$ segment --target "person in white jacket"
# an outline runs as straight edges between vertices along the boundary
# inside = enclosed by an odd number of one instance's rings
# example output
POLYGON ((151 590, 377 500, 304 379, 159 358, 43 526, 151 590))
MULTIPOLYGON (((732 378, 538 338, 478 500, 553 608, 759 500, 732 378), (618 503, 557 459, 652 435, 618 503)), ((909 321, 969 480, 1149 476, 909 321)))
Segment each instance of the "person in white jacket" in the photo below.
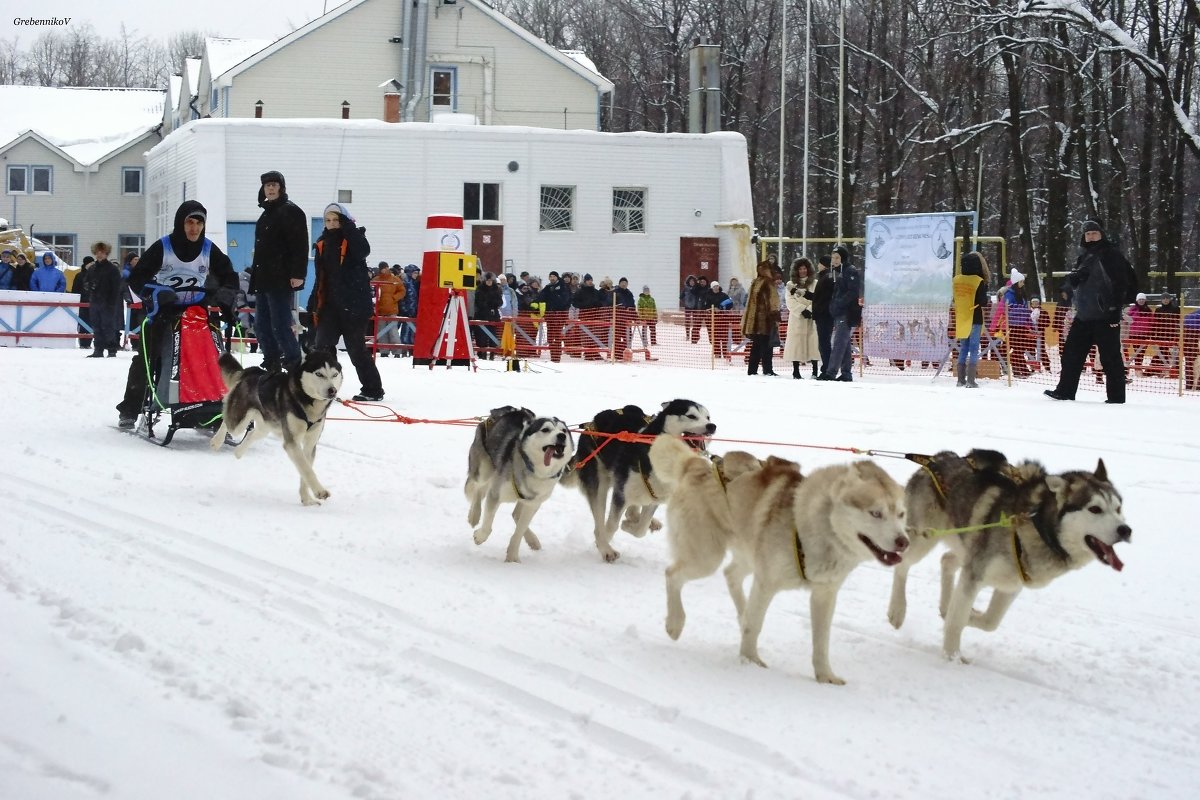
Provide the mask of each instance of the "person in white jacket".
POLYGON ((789 313, 783 359, 793 363, 793 379, 801 379, 800 364, 807 361, 812 365, 812 377, 817 377, 819 357, 816 327, 812 313, 813 289, 816 283, 811 261, 802 257, 793 262, 790 281, 786 284, 784 297, 789 313))

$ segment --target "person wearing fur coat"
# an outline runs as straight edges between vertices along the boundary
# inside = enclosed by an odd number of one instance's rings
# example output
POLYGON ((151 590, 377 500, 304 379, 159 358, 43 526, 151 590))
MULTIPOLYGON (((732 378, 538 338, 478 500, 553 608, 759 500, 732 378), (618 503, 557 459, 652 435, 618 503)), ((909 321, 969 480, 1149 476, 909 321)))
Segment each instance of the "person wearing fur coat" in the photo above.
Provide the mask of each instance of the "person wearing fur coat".
POLYGON ((812 309, 814 295, 813 291, 816 282, 811 262, 806 258, 798 258, 793 262, 790 281, 785 286, 785 299, 789 314, 783 359, 793 363, 793 379, 802 379, 801 364, 808 361, 811 365, 813 378, 817 377, 819 357, 817 334, 812 309))
POLYGON ((748 375, 757 375, 761 365, 764 375, 774 375, 770 342, 773 331, 778 329, 780 317, 779 296, 775 289, 773 266, 769 260, 758 263, 757 276, 747 292, 747 304, 742 319, 743 334, 752 341, 748 366, 748 375))

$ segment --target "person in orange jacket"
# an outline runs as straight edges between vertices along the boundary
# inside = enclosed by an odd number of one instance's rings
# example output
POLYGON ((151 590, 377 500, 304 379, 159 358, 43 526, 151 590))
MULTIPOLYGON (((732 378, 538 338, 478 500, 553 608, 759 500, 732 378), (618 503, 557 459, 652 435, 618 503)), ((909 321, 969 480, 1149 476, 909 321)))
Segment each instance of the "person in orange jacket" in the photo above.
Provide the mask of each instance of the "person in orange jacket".
POLYGON ((397 316, 399 312, 399 305, 406 295, 406 287, 403 279, 391 271, 386 262, 380 262, 378 275, 372 280, 377 290, 376 308, 377 322, 376 347, 380 357, 392 356, 400 357, 401 353, 392 346, 401 345, 398 320, 384 320, 383 317, 397 316))

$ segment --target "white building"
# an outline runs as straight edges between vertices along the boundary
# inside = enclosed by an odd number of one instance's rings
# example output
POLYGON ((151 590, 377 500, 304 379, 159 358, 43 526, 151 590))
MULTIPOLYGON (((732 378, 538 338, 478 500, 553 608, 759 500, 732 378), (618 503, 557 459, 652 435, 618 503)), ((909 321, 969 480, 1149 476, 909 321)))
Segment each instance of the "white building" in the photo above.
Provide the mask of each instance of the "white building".
POLYGON ((169 232, 175 210, 184 199, 197 199, 208 208, 208 236, 228 251, 238 269, 250 264, 260 175, 271 169, 284 173, 290 198, 308 214, 314 235, 320 231, 323 208, 332 201, 345 202, 366 228, 374 262, 421 263, 426 217, 438 213, 463 213, 472 249, 489 270, 544 275, 551 269, 590 272, 597 278, 627 276, 635 293, 646 283, 664 308, 674 307, 681 275, 699 271, 711 275, 753 277, 748 233, 753 214, 745 138, 735 133, 694 134, 610 133, 499 126, 466 126, 429 123, 389 123, 373 120, 205 120, 189 123, 152 149, 147 156, 147 231, 154 237, 169 232))
POLYGON ((4 167, 4 195, 0 203, 0 215, 51 245, 66 263, 77 265, 95 241, 102 240, 115 247, 114 256, 141 251, 144 244, 145 203, 143 173, 145 151, 158 142, 164 102, 164 91, 133 89, 85 89, 0 85, 0 160, 4 167))

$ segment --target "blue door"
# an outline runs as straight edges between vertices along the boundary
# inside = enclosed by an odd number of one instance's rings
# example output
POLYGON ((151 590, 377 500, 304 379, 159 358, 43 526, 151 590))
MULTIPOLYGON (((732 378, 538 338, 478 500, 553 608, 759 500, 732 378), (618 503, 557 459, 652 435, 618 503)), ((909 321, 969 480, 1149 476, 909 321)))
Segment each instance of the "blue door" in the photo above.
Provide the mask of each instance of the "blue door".
MULTIPOLYGON (((228 254, 236 272, 242 272, 253 263, 253 254, 256 222, 229 222, 227 226, 228 238, 228 254)), ((306 281, 305 286, 297 293, 298 308, 305 309, 315 278, 315 266, 310 249, 306 281)), ((314 219, 312 229, 314 242, 324 228, 323 219, 314 219)))
POLYGON ((303 309, 307 307, 307 303, 315 284, 315 252, 313 246, 324 230, 323 218, 313 218, 311 222, 311 233, 306 283, 299 293, 298 297, 299 307, 303 309))

